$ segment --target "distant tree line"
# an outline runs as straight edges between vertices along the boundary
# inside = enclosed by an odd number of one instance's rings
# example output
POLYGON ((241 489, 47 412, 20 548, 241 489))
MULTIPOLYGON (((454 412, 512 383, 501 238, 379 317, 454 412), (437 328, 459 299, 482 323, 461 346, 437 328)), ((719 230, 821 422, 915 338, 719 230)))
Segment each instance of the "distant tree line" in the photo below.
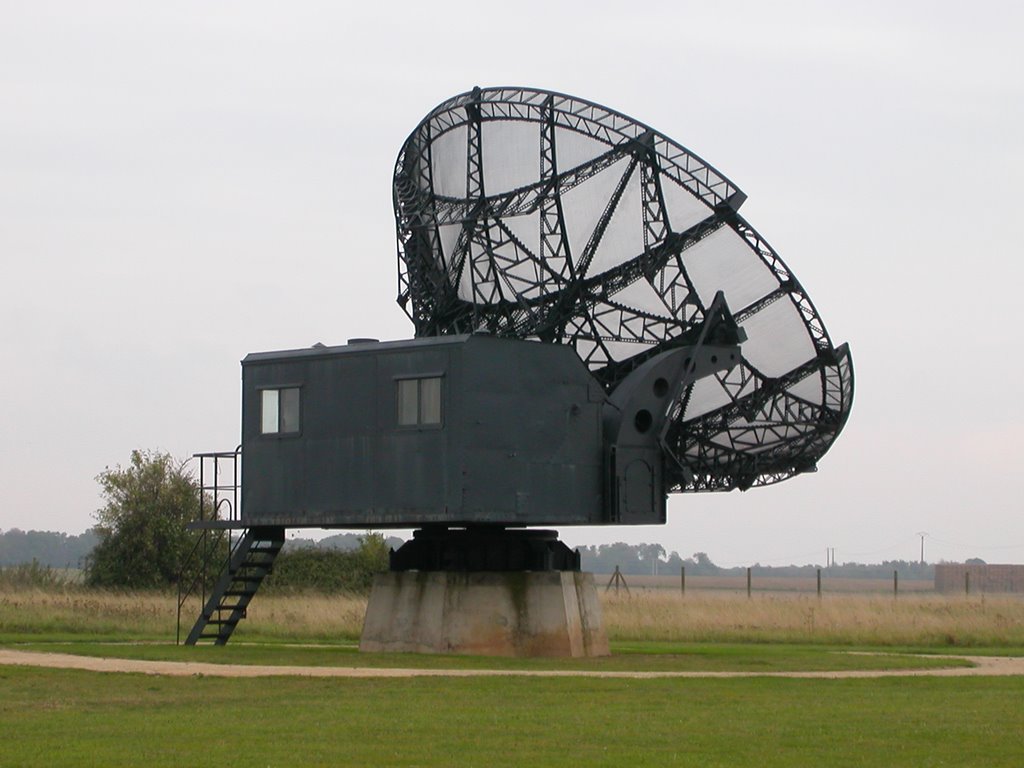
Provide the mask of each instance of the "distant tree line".
MULTIPOLYGON (((617 566, 622 573, 637 575, 678 574, 684 566, 688 575, 745 576, 747 566, 723 567, 716 565, 706 553, 698 552, 685 559, 676 552, 667 553, 661 545, 644 543, 634 545, 617 542, 612 544, 579 547, 582 570, 597 573, 613 573, 617 566)), ((844 563, 824 567, 817 565, 766 566, 756 563, 751 566, 752 576, 813 577, 820 566, 824 575, 835 578, 891 578, 893 571, 898 571, 903 578, 929 580, 934 579, 934 564, 902 560, 891 560, 876 564, 844 563)))
POLYGON ((87 558, 98 542, 98 536, 91 530, 79 535, 69 535, 65 533, 36 531, 36 530, 25 531, 15 528, 0 533, 0 567, 8 567, 36 562, 39 566, 55 568, 82 568, 87 558))

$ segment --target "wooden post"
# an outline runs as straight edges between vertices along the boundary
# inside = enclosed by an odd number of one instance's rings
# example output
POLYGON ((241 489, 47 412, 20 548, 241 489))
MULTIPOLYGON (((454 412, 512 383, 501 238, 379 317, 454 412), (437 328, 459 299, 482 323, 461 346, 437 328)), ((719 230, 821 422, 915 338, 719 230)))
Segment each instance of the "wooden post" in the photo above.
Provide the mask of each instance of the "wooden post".
POLYGON ((895 569, 893 572, 893 580, 894 598, 898 596, 898 573, 895 569))
POLYGON ((614 584, 616 594, 618 595, 620 587, 625 588, 627 594, 631 594, 625 579, 620 570, 619 566, 616 564, 614 572, 606 587, 606 592, 610 590, 614 584))
POLYGON ((747 583, 747 595, 748 599, 751 597, 752 585, 751 573, 752 571, 751 567, 748 567, 746 573, 747 583))
POLYGON ((966 570, 965 575, 965 595, 970 595, 970 572, 966 570))
POLYGON ((681 594, 685 596, 686 587, 685 566, 681 566, 681 572, 680 574, 681 578, 680 582, 681 588, 681 594))
POLYGON ((820 599, 822 595, 822 585, 821 568, 817 568, 817 597, 820 599))

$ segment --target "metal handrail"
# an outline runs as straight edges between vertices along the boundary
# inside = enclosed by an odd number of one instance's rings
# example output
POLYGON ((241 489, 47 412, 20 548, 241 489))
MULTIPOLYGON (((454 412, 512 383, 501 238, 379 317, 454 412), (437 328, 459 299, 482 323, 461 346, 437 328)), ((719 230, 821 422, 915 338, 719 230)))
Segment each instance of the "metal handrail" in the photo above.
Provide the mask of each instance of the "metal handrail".
MULTIPOLYGON (((210 510, 209 520, 223 519, 232 522, 240 521, 239 495, 240 489, 239 474, 241 451, 240 444, 234 451, 222 452, 197 453, 192 456, 199 460, 199 522, 206 521, 208 505, 210 510), (231 464, 231 484, 219 483, 223 461, 231 464), (208 460, 212 460, 212 480, 207 483, 206 470, 208 460), (226 506, 228 514, 222 518, 220 513, 226 506), (226 490, 231 493, 221 496, 226 490)), ((176 638, 176 644, 180 644, 182 608, 185 602, 198 591, 201 597, 201 604, 205 610, 210 568, 213 559, 212 555, 218 551, 225 531, 203 530, 179 569, 176 638), (186 587, 186 575, 200 556, 201 566, 186 587)), ((231 559, 239 543, 232 545, 230 540, 231 534, 227 532, 228 540, 226 569, 230 569, 231 559)))

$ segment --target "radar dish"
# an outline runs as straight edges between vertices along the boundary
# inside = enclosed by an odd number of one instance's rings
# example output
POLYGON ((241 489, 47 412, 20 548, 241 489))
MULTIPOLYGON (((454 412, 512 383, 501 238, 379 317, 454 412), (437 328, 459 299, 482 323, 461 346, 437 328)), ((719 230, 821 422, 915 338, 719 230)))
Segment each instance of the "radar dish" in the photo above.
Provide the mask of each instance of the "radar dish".
POLYGON ((443 102, 426 116, 402 146, 394 173, 394 195, 399 257, 399 303, 413 321, 417 337, 477 332, 572 346, 608 393, 644 362, 665 351, 698 343, 724 319, 740 332, 742 361, 732 368, 686 384, 672 400, 662 441, 666 454, 666 489, 671 492, 720 491, 770 484, 813 469, 843 428, 852 405, 853 369, 848 345, 834 346, 809 296, 775 251, 737 212, 746 197, 731 181, 691 151, 641 123, 602 106, 564 94, 523 88, 478 88, 443 102))

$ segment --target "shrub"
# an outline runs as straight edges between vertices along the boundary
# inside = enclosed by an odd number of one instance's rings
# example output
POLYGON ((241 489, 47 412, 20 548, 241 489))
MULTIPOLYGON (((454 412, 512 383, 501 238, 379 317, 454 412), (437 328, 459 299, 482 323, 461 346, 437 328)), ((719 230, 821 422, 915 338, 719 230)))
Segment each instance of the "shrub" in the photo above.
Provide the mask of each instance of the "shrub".
POLYGON ((199 510, 199 489, 185 461, 178 461, 166 453, 132 450, 130 466, 108 468, 97 477, 105 504, 96 514, 98 524, 94 529, 99 539, 86 564, 86 584, 90 586, 128 588, 161 588, 176 582, 181 564, 193 545, 196 536, 185 528, 199 510))
POLYGON ((369 592, 375 574, 387 569, 389 549, 382 534, 370 533, 361 538, 359 547, 355 550, 343 551, 328 549, 306 548, 281 552, 275 561, 272 573, 264 583, 269 590, 316 590, 326 592, 347 592, 364 594, 369 592))

